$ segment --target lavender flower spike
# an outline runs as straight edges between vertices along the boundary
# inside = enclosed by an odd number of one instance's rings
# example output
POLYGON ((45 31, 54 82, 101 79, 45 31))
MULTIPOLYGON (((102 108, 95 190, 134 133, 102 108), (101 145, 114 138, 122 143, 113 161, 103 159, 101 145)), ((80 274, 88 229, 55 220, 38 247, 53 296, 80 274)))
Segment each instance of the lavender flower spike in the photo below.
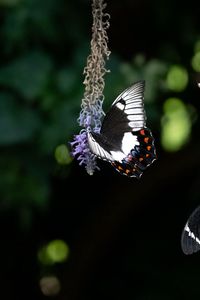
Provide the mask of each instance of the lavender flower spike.
POLYGON ((73 142, 71 142, 72 150, 72 155, 78 159, 80 165, 84 165, 88 174, 93 175, 95 169, 99 169, 97 166, 95 157, 90 151, 87 139, 87 132, 91 130, 95 132, 99 132, 101 127, 101 119, 104 114, 102 107, 104 98, 103 93, 104 85, 105 85, 103 76, 109 71, 105 68, 105 60, 109 58, 110 52, 107 46, 108 37, 107 36, 106 30, 109 26, 109 15, 103 12, 106 5, 103 0, 93 0, 92 7, 93 22, 92 29, 91 52, 87 59, 87 63, 84 69, 85 78, 84 80, 85 90, 83 100, 82 98, 81 111, 78 120, 79 125, 83 128, 78 135, 75 136, 73 142))
POLYGON ((72 154, 74 157, 77 156, 77 160, 79 161, 79 165, 85 165, 87 173, 90 175, 93 175, 94 170, 97 169, 98 169, 96 162, 95 157, 90 151, 87 142, 87 134, 85 130, 82 130, 79 135, 76 135, 73 142, 71 143, 73 150, 72 154))

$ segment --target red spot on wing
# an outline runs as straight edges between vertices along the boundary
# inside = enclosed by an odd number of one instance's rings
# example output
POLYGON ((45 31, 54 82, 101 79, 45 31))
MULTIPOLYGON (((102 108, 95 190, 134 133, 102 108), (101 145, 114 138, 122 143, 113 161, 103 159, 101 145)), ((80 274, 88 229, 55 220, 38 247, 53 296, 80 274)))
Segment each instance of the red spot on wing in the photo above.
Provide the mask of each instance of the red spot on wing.
POLYGON ((145 130, 143 129, 139 131, 141 132, 140 133, 141 135, 145 135, 145 130))

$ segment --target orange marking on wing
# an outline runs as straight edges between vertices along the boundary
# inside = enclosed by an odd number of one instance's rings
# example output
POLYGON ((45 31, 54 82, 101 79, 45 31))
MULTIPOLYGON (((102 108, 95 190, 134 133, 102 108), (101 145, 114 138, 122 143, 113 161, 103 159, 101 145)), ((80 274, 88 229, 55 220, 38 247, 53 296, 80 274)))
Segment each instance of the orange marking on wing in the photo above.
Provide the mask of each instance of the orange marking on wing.
POLYGON ((145 137, 144 140, 145 143, 148 143, 149 139, 149 137, 145 137))
POLYGON ((143 129, 139 131, 141 132, 140 133, 141 135, 145 135, 145 130, 143 129))
POLYGON ((146 156, 147 159, 150 155, 151 154, 149 154, 144 155, 146 156))
POLYGON ((118 166, 118 170, 120 171, 124 169, 120 166, 118 166))
POLYGON ((144 160, 143 156, 142 158, 141 156, 139 159, 140 162, 144 160))
POLYGON ((126 174, 129 174, 130 172, 129 168, 128 170, 127 168, 125 171, 126 174))
POLYGON ((151 150, 151 146, 148 146, 146 147, 149 152, 151 150))

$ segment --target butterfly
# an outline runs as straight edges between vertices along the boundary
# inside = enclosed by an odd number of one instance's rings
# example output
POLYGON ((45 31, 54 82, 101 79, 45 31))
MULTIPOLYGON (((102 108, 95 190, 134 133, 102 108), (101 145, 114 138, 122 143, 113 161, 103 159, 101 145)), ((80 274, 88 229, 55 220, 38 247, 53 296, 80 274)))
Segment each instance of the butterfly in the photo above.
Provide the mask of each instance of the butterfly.
POLYGON ((181 241, 181 247, 183 252, 187 255, 192 254, 200 250, 200 206, 196 208, 189 217, 184 228, 182 232, 181 241))
POLYGON ((94 155, 99 158, 110 162, 113 167, 122 174, 131 177, 140 178, 146 168, 151 165, 156 158, 156 152, 154 144, 154 139, 150 130, 146 126, 146 115, 144 109, 144 93, 145 81, 138 81, 121 93, 113 102, 109 111, 105 116, 99 133, 88 131, 87 135, 89 148, 94 155))

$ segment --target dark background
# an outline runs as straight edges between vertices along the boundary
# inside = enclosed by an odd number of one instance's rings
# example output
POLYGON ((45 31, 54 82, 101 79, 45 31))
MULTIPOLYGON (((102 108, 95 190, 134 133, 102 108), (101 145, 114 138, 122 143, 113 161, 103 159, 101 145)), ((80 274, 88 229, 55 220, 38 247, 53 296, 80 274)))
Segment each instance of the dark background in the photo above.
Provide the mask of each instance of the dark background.
MULTIPOLYGON (((71 161, 69 143, 80 129, 76 123, 84 90, 82 73, 90 50, 91 26, 92 22, 90 0, 67 0, 0 0, 1 31, 0 64, 0 262, 0 298, 5 299, 46 299, 45 293, 55 294, 55 299, 77 300, 82 299, 146 299, 195 299, 200 297, 200 255, 186 256, 182 253, 180 243, 181 233, 188 216, 200 201, 200 162, 199 103, 200 91, 197 86, 199 64, 198 60, 200 33, 199 8, 195 1, 150 1, 108 1, 107 12, 111 15, 110 28, 108 32, 111 55, 107 66, 112 72, 105 77, 105 112, 119 92, 138 79, 146 79, 145 106, 149 125, 155 138, 158 159, 143 175, 140 180, 126 178, 115 171, 108 163, 98 161, 101 171, 89 176, 75 160, 71 161), (53 262, 39 256, 40 250, 53 240, 62 240, 71 250, 65 261, 53 262), (55 275, 60 283, 61 289, 59 294, 50 281, 45 291, 41 288, 40 279, 55 275), (187 83, 176 71, 170 86, 169 78, 174 65, 187 74, 187 83), (66 144, 64 161, 55 154, 57 146, 66 144), (178 98, 170 108, 166 108, 167 99, 178 98), (175 132, 180 140, 178 146, 171 138, 175 132), (197 68, 192 62, 196 53, 197 68)), ((59 254, 59 247, 55 247, 55 252, 59 254)))

